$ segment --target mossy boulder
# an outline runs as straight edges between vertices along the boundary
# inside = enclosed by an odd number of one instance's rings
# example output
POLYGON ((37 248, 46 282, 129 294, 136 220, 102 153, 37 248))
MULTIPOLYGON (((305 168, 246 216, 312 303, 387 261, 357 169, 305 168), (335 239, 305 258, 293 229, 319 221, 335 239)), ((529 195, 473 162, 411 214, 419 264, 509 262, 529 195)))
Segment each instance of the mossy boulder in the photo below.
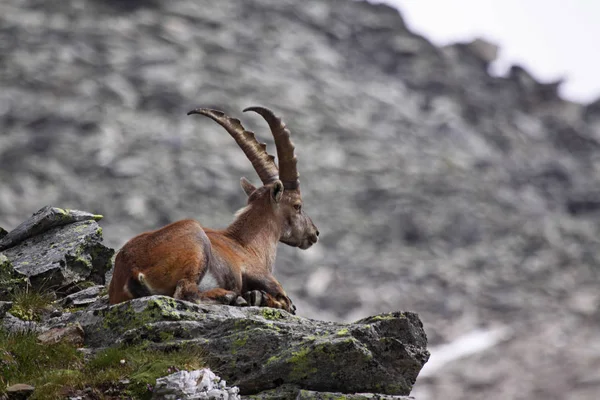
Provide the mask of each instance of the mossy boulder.
POLYGON ((242 394, 254 394, 288 383, 306 390, 347 393, 371 392, 395 395, 408 395, 420 370, 429 357, 426 347, 426 338, 421 322, 416 314, 408 312, 397 312, 376 316, 348 324, 312 320, 292 315, 284 311, 267 308, 199 305, 161 296, 151 296, 112 306, 106 306, 76 313, 67 322, 79 322, 85 331, 86 345, 96 347, 122 343, 131 344, 146 342, 158 347, 200 346, 205 350, 211 367, 228 382, 239 387, 242 394))
POLYGON ((36 290, 45 290, 60 288, 64 291, 78 282, 89 281, 99 284, 104 284, 104 275, 110 267, 110 260, 115 251, 102 245, 102 229, 96 222, 101 216, 75 210, 68 210, 51 207, 45 207, 0 240, 0 264, 0 295, 26 282, 36 290))

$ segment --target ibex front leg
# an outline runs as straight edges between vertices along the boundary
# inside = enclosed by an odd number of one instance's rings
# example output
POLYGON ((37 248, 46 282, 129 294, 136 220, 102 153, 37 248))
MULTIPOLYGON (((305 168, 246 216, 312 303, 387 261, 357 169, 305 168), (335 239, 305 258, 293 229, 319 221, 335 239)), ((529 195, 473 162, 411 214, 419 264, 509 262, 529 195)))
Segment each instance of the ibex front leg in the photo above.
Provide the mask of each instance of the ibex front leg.
POLYGON ((286 294, 281 284, 270 274, 261 277, 247 276, 244 277, 244 283, 243 296, 250 306, 263 306, 282 309, 294 314, 296 309, 291 300, 286 294))
POLYGON ((200 304, 220 304, 240 306, 247 306, 246 301, 236 293, 222 288, 215 288, 207 291, 201 292, 199 290, 196 282, 183 279, 178 282, 174 295, 173 293, 173 298, 194 302, 200 304))

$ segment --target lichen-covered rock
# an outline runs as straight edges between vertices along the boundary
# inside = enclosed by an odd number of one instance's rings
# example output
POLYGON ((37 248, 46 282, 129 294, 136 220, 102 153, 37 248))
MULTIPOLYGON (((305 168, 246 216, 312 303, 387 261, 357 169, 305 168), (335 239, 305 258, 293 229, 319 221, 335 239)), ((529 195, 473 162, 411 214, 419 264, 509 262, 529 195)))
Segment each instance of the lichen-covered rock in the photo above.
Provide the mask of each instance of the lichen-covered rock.
POLYGON ((199 345, 205 349, 212 366, 223 377, 240 388, 242 394, 252 394, 288 383, 310 390, 342 393, 371 392, 399 395, 408 395, 419 372, 429 356, 426 346, 426 338, 421 322, 415 313, 401 312, 379 315, 348 324, 311 320, 295 316, 280 310, 265 308, 198 305, 161 296, 151 296, 116 305, 74 314, 69 321, 79 321, 86 332, 86 344, 90 346, 109 346, 115 343, 134 343, 145 340, 156 343, 160 346, 199 345))
POLYGON ((190 371, 179 371, 170 375, 157 379, 156 384, 153 390, 153 399, 176 400, 190 400, 194 399, 203 400, 240 400, 239 391, 238 387, 227 387, 226 382, 212 372, 210 369, 204 368, 205 369, 190 371))
POLYGON ((28 219, 23 222, 13 230, 0 238, 0 251, 11 247, 29 238, 49 230, 54 227, 65 225, 72 223, 91 220, 98 221, 103 218, 101 215, 97 215, 82 211, 65 209, 47 206, 46 206, 35 213, 28 219))
POLYGON ((40 332, 44 330, 43 326, 35 321, 25 321, 18 318, 14 316, 8 311, 1 320, 0 318, 0 329, 1 329, 9 333, 32 332, 40 332))
POLYGON ((34 289, 50 289, 59 287, 63 290, 78 282, 89 281, 103 285, 105 272, 110 268, 110 260, 115 251, 102 245, 102 230, 95 220, 99 216, 79 211, 46 207, 5 237, 4 243, 10 243, 10 247, 0 252, 0 295, 14 287, 15 280, 28 281, 34 289))

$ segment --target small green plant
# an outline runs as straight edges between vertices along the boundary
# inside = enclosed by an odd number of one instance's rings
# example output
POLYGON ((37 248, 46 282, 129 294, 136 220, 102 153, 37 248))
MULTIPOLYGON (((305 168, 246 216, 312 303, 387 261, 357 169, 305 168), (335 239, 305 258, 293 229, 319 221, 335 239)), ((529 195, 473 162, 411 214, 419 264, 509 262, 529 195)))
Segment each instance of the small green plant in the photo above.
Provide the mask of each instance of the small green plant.
POLYGON ((19 288, 24 287, 27 283, 27 279, 23 277, 18 276, 15 272, 12 266, 10 261, 4 254, 0 253, 0 301, 6 301, 11 299, 11 295, 19 288))
POLYGON ((29 287, 15 289, 17 290, 12 294, 11 299, 13 303, 12 307, 9 311, 11 314, 20 319, 26 321, 39 321, 43 313, 49 309, 50 305, 53 301, 54 297, 51 292, 41 292, 33 290, 29 287))
POLYGON ((164 351, 151 349, 146 345, 124 346, 105 349, 94 355, 89 361, 85 360, 83 354, 71 345, 60 343, 49 345, 43 345, 38 342, 35 333, 9 334, 0 330, 0 397, 8 385, 16 383, 25 383, 33 385, 36 389, 31 399, 61 399, 90 387, 98 398, 105 398, 104 393, 108 388, 116 389, 123 396, 139 399, 150 398, 156 379, 182 369, 197 369, 204 366, 202 351, 197 348, 187 348, 183 350, 164 351))

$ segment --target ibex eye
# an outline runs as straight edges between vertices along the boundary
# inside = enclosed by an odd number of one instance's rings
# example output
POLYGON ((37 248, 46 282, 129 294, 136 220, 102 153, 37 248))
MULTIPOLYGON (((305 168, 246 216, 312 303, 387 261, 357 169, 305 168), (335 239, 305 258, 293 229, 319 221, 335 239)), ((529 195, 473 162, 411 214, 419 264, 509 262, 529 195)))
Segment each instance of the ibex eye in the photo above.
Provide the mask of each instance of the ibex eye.
POLYGON ((300 212, 302 207, 302 205, 300 204, 295 204, 294 207, 296 211, 300 212))

